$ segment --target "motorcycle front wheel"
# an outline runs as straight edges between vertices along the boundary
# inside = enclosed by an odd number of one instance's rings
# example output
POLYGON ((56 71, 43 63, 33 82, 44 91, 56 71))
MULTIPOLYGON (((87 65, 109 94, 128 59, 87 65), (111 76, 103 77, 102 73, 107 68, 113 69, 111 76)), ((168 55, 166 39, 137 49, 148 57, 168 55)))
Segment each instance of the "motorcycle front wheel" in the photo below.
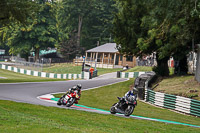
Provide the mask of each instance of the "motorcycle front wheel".
POLYGON ((133 113, 134 109, 134 106, 132 105, 128 105, 128 106, 125 110, 124 116, 125 114, 125 116, 129 116, 133 113))
POLYGON ((57 105, 61 106, 59 105, 62 105, 63 97, 62 97, 58 100, 57 105))
POLYGON ((110 113, 112 114, 116 114, 115 107, 117 103, 113 104, 113 105, 110 109, 110 113))
POLYGON ((72 97, 74 98, 69 98, 67 102, 66 107, 69 107, 73 105, 76 99, 77 98, 72 97))

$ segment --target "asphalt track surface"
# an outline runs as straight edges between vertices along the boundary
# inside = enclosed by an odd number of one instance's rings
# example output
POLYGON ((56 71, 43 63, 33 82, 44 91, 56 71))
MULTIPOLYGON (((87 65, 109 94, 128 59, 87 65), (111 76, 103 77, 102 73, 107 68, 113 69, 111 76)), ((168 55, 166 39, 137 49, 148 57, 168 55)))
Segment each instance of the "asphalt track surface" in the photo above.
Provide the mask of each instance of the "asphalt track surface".
POLYGON ((21 83, 8 83, 10 84, 5 83, 1 83, 0 86, 0 100, 11 100, 11 101, 27 103, 39 105, 50 106, 56 106, 57 108, 57 105, 39 100, 37 97, 45 94, 52 93, 61 92, 65 92, 70 88, 78 84, 82 84, 82 90, 88 89, 89 88, 93 88, 101 86, 103 86, 120 82, 126 81, 128 79, 118 79, 114 78, 110 79, 98 78, 100 79, 95 78, 97 79, 85 80, 77 80, 59 81, 49 82, 21 83))

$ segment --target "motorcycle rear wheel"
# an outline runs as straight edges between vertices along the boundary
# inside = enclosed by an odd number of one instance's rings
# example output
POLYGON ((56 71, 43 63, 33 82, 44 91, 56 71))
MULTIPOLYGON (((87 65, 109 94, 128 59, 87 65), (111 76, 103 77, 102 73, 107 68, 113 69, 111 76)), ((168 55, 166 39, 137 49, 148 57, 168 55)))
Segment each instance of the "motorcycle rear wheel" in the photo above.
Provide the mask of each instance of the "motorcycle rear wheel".
POLYGON ((128 105, 128 106, 125 110, 124 116, 125 114, 125 116, 129 116, 133 113, 134 109, 134 106, 132 105, 128 105))

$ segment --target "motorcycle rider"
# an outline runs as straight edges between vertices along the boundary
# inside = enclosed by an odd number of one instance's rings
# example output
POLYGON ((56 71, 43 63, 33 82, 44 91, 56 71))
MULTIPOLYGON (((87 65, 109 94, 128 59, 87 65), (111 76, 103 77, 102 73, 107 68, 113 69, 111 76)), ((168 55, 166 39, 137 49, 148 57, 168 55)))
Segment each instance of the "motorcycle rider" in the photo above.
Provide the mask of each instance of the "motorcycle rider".
POLYGON ((123 100, 128 99, 129 99, 134 96, 136 99, 137 97, 138 90, 134 87, 132 88, 131 86, 131 89, 127 92, 123 98, 123 100))
MULTIPOLYGON (((77 84, 77 85, 69 89, 68 93, 71 94, 69 93, 73 93, 73 95, 76 95, 77 93, 78 97, 78 99, 77 97, 75 103, 78 104, 78 100, 79 100, 81 95, 81 91, 82 85, 81 84, 77 84)), ((72 96, 70 95, 66 95, 65 98, 67 104, 68 99, 72 96)))

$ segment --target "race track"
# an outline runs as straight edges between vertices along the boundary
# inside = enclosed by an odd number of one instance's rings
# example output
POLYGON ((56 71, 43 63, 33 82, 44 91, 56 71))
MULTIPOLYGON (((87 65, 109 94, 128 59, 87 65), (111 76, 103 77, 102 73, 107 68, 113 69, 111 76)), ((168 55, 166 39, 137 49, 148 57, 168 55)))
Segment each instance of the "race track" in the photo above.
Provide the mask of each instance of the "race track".
MULTIPOLYGON (((104 78, 104 76, 101 76, 101 77, 90 80, 73 80, 63 81, 45 82, 25 83, 0 83, 0 100, 11 100, 11 101, 27 103, 46 106, 51 106, 55 107, 66 108, 65 106, 57 106, 56 102, 47 102, 47 100, 42 100, 37 97, 47 94, 50 94, 60 92, 66 92, 69 88, 74 86, 78 84, 82 84, 82 90, 85 90, 94 88, 107 85, 126 81, 127 79, 108 78, 104 78)), ((131 115, 130 118, 147 120, 154 121, 162 122, 172 124, 177 124, 200 128, 200 126, 177 122, 158 119, 139 116, 131 115)), ((80 105, 77 105, 70 107, 70 109, 74 109, 87 111, 99 113, 104 114, 110 114, 110 112, 105 110, 97 109, 80 105)), ((122 117, 126 117, 122 114, 117 114, 115 115, 122 117)))
POLYGON ((10 84, 4 83, 6 84, 2 83, 0 85, 0 100, 9 100, 19 102, 34 104, 48 106, 57 106, 56 104, 45 102, 38 99, 36 98, 39 96, 50 93, 62 92, 66 92, 68 89, 69 88, 74 86, 80 83, 81 85, 82 83, 82 90, 86 89, 91 88, 108 85, 110 84, 114 84, 114 83, 126 81, 128 79, 118 79, 114 78, 110 79, 96 78, 97 79, 87 80, 74 80, 62 81, 46 82, 26 83, 8 83, 10 84))

